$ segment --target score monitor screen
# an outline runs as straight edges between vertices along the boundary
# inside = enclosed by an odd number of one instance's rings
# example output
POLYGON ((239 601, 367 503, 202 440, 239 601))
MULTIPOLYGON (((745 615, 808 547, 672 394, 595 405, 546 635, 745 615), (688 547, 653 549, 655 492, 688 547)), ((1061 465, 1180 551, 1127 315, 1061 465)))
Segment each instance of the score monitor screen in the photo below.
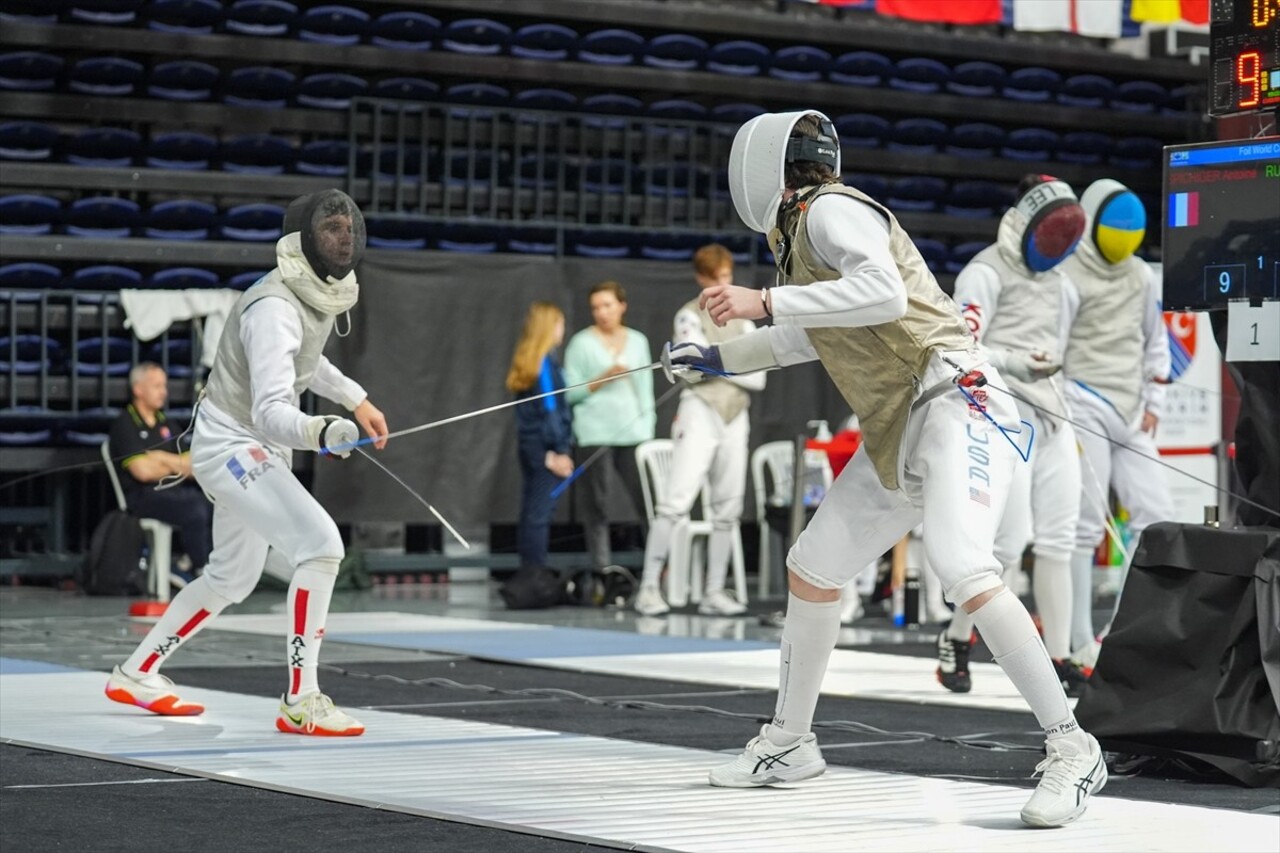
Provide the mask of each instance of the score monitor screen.
POLYGON ((1213 0, 1211 8, 1210 43, 1211 78, 1209 114, 1215 116, 1244 113, 1280 107, 1280 0, 1213 0))

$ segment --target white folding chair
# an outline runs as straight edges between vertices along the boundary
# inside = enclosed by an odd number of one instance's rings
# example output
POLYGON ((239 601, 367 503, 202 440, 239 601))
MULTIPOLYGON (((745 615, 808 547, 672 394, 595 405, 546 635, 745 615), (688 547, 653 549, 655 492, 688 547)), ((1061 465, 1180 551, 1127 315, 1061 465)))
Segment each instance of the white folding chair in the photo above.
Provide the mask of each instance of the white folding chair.
MULTIPOLYGON (((149 542, 148 584, 157 601, 166 602, 170 600, 170 570, 173 529, 168 523, 152 518, 140 518, 139 523, 149 542)), ((116 498, 118 509, 128 512, 127 503, 111 453, 109 440, 101 444, 101 454, 116 498)))
POLYGON ((782 440, 761 444, 751 455, 751 473, 755 491, 756 513, 759 529, 759 555, 758 596, 763 597, 769 596, 772 576, 773 536, 766 517, 766 509, 771 501, 781 506, 789 504, 791 499, 795 451, 793 441, 782 440), (781 496, 786 500, 777 500, 781 496))

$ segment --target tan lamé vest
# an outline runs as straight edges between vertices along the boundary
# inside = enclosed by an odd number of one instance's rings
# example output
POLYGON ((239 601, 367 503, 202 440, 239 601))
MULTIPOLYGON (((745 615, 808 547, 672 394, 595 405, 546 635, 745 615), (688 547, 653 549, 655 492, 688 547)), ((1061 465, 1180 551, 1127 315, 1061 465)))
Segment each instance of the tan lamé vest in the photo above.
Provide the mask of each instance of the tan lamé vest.
POLYGON ((914 244, 890 211, 856 189, 834 183, 799 191, 801 200, 786 207, 781 217, 782 233, 775 229, 768 237, 786 284, 802 285, 841 278, 841 274, 821 262, 807 236, 807 216, 810 205, 820 196, 838 193, 867 204, 886 217, 890 227, 890 248, 907 291, 908 310, 901 318, 879 325, 859 327, 809 328, 805 330, 827 372, 859 419, 864 442, 882 485, 888 489, 897 489, 900 450, 911 406, 923 389, 920 384, 935 351, 973 350, 974 342, 953 301, 942 292, 914 244), (780 252, 779 241, 784 232, 792 243, 789 253, 780 252))
MULTIPOLYGON (((729 380, 721 378, 709 378, 689 386, 687 390, 697 395, 715 411, 727 425, 743 411, 749 407, 750 397, 747 391, 729 380)), ((716 345, 754 331, 756 325, 746 320, 733 320, 723 327, 717 326, 707 311, 699 307, 699 299, 693 299, 680 310, 689 310, 698 314, 704 336, 710 344, 716 345)))

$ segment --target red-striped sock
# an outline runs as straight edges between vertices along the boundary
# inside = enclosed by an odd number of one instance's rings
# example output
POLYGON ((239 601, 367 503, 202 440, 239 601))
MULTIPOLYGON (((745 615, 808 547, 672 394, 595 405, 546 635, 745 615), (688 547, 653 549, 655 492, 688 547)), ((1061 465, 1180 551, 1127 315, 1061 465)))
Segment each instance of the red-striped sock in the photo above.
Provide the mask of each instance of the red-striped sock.
POLYGON ((144 640, 121 667, 124 672, 134 678, 140 678, 157 673, 169 656, 227 606, 231 603, 210 588, 205 577, 201 576, 189 584, 174 597, 163 615, 144 640))
POLYGON ((303 562, 295 573, 290 586, 288 598, 289 629, 286 651, 289 673, 289 686, 287 701, 292 703, 300 696, 318 690, 317 668, 319 652, 337 570, 337 561, 316 561, 303 562))

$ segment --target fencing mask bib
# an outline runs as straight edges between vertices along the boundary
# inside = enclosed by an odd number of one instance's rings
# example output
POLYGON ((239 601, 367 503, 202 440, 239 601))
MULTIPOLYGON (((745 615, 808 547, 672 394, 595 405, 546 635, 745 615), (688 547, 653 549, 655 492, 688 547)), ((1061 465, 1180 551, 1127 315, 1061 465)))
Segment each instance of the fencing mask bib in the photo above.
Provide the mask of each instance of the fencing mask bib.
POLYGON ((1069 185, 1049 176, 1042 176, 1045 180, 1032 186, 1020 197, 1015 206, 1027 223, 1021 239, 1022 260, 1032 272, 1045 272, 1056 266, 1069 256, 1083 235, 1085 227, 1085 213, 1069 185))
POLYGON ((774 227, 785 186, 785 168, 787 163, 801 160, 827 164, 838 177, 841 166, 839 141, 830 119, 814 109, 793 112, 764 114, 751 119, 740 128, 733 141, 728 166, 730 192, 736 211, 744 223, 754 231, 766 234, 774 227), (818 139, 790 138, 795 125, 805 115, 815 115, 822 121, 818 139))
POLYGON ((320 280, 339 281, 349 275, 362 258, 366 245, 366 232, 364 219, 356 203, 344 193, 334 188, 295 199, 286 210, 283 229, 285 234, 300 232, 302 251, 309 265, 320 280))
POLYGON ((1114 179, 1101 179, 1090 185, 1081 196, 1081 204, 1089 220, 1090 238, 1102 258, 1112 265, 1121 263, 1136 252, 1145 236, 1146 210, 1140 199, 1124 185, 1114 179))

